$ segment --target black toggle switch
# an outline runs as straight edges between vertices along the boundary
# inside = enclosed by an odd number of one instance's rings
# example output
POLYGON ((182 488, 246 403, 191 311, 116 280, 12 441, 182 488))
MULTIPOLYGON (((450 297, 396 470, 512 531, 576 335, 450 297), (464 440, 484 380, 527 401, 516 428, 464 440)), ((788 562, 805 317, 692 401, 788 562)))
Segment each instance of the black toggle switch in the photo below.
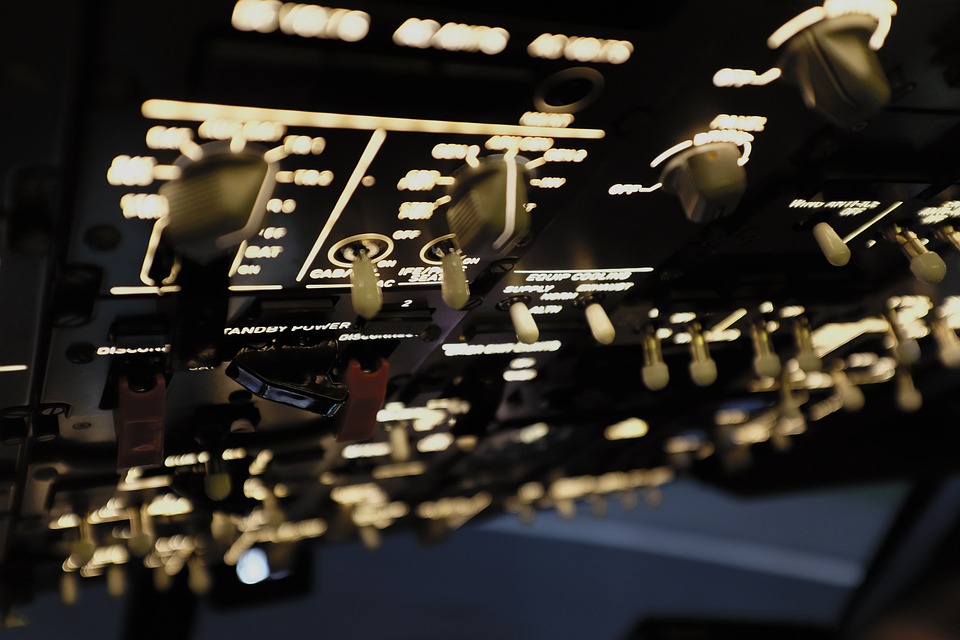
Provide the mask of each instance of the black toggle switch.
POLYGON ((316 346, 298 347, 283 347, 260 350, 244 350, 237 354, 226 370, 226 374, 258 397, 323 415, 333 415, 348 398, 347 386, 333 381, 329 374, 337 357, 337 341, 329 341, 316 346))
POLYGON ((876 22, 872 17, 861 15, 849 15, 824 20, 802 30, 784 44, 781 65, 785 77, 798 86, 807 107, 816 111, 829 120, 845 128, 855 128, 889 102, 891 95, 890 86, 876 53, 869 47, 869 41, 876 27, 876 22))
POLYGON ((691 148, 672 157, 666 164, 660 178, 664 191, 677 195, 681 202, 686 216, 690 221, 699 223, 712 221, 734 212, 746 188, 746 172, 739 163, 741 156, 739 147, 731 142, 714 142, 691 148))

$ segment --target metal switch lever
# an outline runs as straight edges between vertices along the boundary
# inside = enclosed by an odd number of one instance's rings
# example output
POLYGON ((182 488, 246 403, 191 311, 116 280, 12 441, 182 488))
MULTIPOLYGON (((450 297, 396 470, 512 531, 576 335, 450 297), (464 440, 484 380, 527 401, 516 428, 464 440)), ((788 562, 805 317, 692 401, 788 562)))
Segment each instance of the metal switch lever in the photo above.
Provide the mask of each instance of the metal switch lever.
POLYGON ((347 386, 332 381, 328 375, 337 357, 337 342, 331 341, 319 345, 307 347, 285 347, 262 350, 247 350, 239 352, 226 370, 226 374, 245 388, 261 398, 292 406, 318 414, 333 415, 348 398, 347 386))
POLYGON ((643 348, 644 362, 641 372, 644 385, 649 389, 653 391, 663 390, 669 382, 669 370, 663 359, 661 343, 653 327, 647 327, 644 334, 642 344, 643 348))
POLYGON ((699 324, 695 323, 688 328, 690 338, 691 362, 689 366, 690 375, 695 384, 702 387, 712 385, 717 379, 717 368, 716 363, 710 356, 709 347, 699 324))
POLYGON ((916 278, 927 283, 937 283, 943 280, 946 274, 946 266, 942 258, 936 253, 928 250, 921 239, 913 231, 894 225, 887 230, 887 237, 899 245, 910 262, 910 269, 916 278))
POLYGON ((773 349, 769 334, 764 326, 758 323, 751 324, 750 332, 755 355, 753 361, 753 367, 755 372, 758 376, 775 377, 779 376, 781 369, 781 361, 773 349))

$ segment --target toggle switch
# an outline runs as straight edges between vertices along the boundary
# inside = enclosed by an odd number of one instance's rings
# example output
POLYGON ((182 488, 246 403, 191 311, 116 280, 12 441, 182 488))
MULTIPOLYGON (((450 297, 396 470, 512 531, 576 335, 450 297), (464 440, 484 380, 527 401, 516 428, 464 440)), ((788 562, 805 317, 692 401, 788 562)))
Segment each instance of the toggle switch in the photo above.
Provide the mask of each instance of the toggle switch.
POLYGON ((938 345, 939 351, 939 358, 944 367, 951 368, 956 368, 960 367, 960 338, 954 330, 948 324, 946 319, 942 317, 937 317, 931 323, 931 331, 938 345))
POLYGON ((83 517, 79 524, 79 540, 72 545, 72 550, 71 554, 73 559, 78 566, 84 566, 93 559, 96 549, 96 544, 93 535, 92 528, 87 517, 83 517))
POLYGON ((916 339, 906 337, 898 321, 897 314, 894 309, 888 309, 885 314, 888 323, 889 331, 889 335, 893 343, 893 345, 891 349, 898 365, 910 366, 919 362, 921 358, 921 353, 919 345, 916 339))
POLYGON ((529 171, 525 168, 526 160, 512 152, 502 155, 491 155, 463 167, 454 174, 455 181, 450 190, 450 203, 445 215, 451 233, 455 235, 460 246, 467 255, 488 259, 494 259, 507 255, 526 234, 530 225, 530 217, 527 208, 527 187, 530 177, 529 171))
POLYGON ((831 375, 834 387, 843 409, 848 412, 857 412, 861 410, 865 403, 864 395, 861 389, 852 382, 843 370, 838 367, 832 370, 831 375))
POLYGON ((122 565, 112 564, 107 569, 106 574, 107 590, 110 596, 117 598, 121 598, 125 594, 126 588, 126 576, 125 571, 122 565))
POLYGON ((870 48, 869 41, 877 26, 876 19, 865 15, 844 15, 820 21, 800 31, 783 45, 783 56, 779 64, 785 77, 799 88, 805 105, 829 120, 845 128, 854 128, 876 113, 889 102, 891 95, 890 86, 876 53, 870 48))
POLYGON ((528 344, 534 344, 539 338, 539 329, 534 318, 527 305, 530 301, 529 296, 516 296, 504 300, 497 304, 497 308, 501 310, 508 310, 518 340, 523 343, 528 344))
POLYGON ((67 606, 72 606, 77 602, 79 594, 79 579, 76 572, 65 572, 61 575, 60 582, 60 594, 61 602, 67 606))
POLYGON ((690 221, 699 223, 713 221, 734 211, 746 189, 746 172, 740 163, 741 155, 739 147, 732 142, 714 142, 693 147, 672 157, 665 165, 660 178, 664 191, 678 196, 686 216, 690 221))
POLYGON ((210 457, 205 464, 204 486, 204 490, 208 498, 215 501, 221 501, 227 498, 232 491, 232 480, 230 474, 225 470, 221 456, 219 452, 211 452, 210 457))
POLYGON ((642 343, 644 362, 641 372, 644 385, 649 389, 653 391, 663 390, 669 382, 669 370, 663 359, 661 343, 654 326, 648 325, 644 332, 642 343))
POLYGON ((796 359, 801 370, 806 373, 818 372, 822 371, 823 365, 821 357, 815 351, 813 345, 810 324, 806 317, 800 316, 795 320, 794 327, 794 335, 796 351, 796 359))
POLYGON ((173 587, 173 576, 168 573, 165 566, 160 566, 153 569, 152 576, 154 589, 159 593, 166 593, 173 587))
POLYGON ((699 323, 693 323, 687 329, 691 339, 690 344, 691 361, 689 368, 691 378, 696 385, 703 387, 713 384, 717 378, 717 368, 716 363, 710 356, 709 347, 699 323))
POLYGON ((446 252, 441 259, 442 278, 441 285, 441 296, 445 304, 455 310, 461 310, 469 300, 470 295, 469 284, 464 269, 462 257, 458 250, 454 249, 446 252))
POLYGON ((912 376, 907 367, 898 367, 896 378, 896 404, 901 411, 908 413, 912 413, 918 411, 922 406, 923 401, 921 393, 916 388, 912 376))
POLYGON ((389 427, 388 432, 391 445, 391 459, 395 462, 400 463, 407 462, 410 458, 410 447, 409 438, 406 425, 401 422, 398 422, 389 427))
POLYGON ((351 300, 354 312, 368 320, 374 318, 382 308, 382 293, 379 286, 379 281, 375 268, 366 251, 362 249, 355 254, 352 263, 350 278, 352 288, 351 293, 351 300))
POLYGON ((937 283, 943 280, 946 274, 946 265, 940 256, 936 253, 928 250, 921 239, 914 232, 897 225, 893 225, 885 231, 888 238, 899 245, 910 262, 910 269, 916 278, 927 283, 937 283))
POLYGON ((776 378, 780 373, 782 367, 780 359, 773 348, 769 334, 766 329, 760 321, 752 324, 750 328, 751 340, 754 351, 753 367, 756 374, 762 377, 771 377, 776 378))
POLYGON ((197 555, 193 555, 187 562, 188 578, 188 587, 193 595, 198 596, 203 596, 210 592, 213 582, 209 571, 203 559, 197 555))
POLYGON ((606 345, 612 344, 615 339, 616 333, 615 329, 607 314, 600 303, 602 298, 596 295, 588 295, 579 299, 573 304, 584 311, 590 331, 593 337, 599 344, 606 345))
POLYGON ((227 547, 233 543, 237 536, 237 528, 227 513, 216 511, 212 515, 210 526, 210 532, 211 536, 216 543, 222 546, 227 547))
POLYGON ((951 225, 940 225, 935 232, 935 236, 939 239, 950 243, 955 249, 960 250, 960 231, 951 225))
POLYGON ((141 558, 146 556, 152 549, 154 544, 153 537, 150 533, 149 521, 149 517, 146 513, 146 505, 139 507, 129 507, 127 511, 129 519, 131 535, 127 543, 128 548, 133 555, 141 558))
POLYGON ((829 223, 821 222, 814 226, 813 233, 815 239, 822 253, 829 263, 834 266, 844 266, 848 264, 851 256, 850 250, 844 241, 837 233, 829 223))

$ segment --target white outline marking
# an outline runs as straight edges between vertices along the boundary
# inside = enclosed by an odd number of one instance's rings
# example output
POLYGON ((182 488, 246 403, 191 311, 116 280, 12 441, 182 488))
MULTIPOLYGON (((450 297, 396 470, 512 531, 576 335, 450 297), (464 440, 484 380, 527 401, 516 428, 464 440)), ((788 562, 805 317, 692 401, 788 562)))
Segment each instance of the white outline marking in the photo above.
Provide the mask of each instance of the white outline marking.
POLYGON ((0 366, 0 373, 12 372, 25 371, 28 369, 28 366, 23 364, 18 364, 16 365, 4 365, 0 366))
POLYGON ((356 166, 349 178, 335 206, 312 248, 296 279, 297 283, 302 281, 320 250, 359 184, 386 138, 386 131, 381 128, 374 131, 356 166))
POLYGON ((903 204, 903 202, 897 202, 878 214, 872 219, 843 238, 843 243, 848 243, 859 235, 864 231, 895 210, 903 204))
POLYGON ((300 111, 199 103, 159 99, 152 99, 144 102, 141 108, 143 117, 156 120, 182 120, 199 122, 217 118, 229 118, 245 121, 267 121, 294 127, 335 128, 361 130, 383 130, 401 132, 477 135, 499 135, 587 139, 602 139, 606 131, 599 129, 582 129, 542 127, 502 124, 447 121, 300 111))

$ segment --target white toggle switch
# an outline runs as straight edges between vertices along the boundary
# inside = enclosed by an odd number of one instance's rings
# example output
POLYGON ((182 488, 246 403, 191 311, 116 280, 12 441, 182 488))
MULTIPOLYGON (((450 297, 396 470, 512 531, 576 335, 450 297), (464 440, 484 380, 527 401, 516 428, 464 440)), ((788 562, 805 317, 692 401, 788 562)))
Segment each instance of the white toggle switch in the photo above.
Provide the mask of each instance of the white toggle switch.
POLYGON ((509 303, 509 312, 516 335, 519 341, 526 344, 534 344, 539 338, 539 330, 533 316, 526 305, 523 301, 515 300, 509 303))
POLYGON ((751 327, 751 340, 753 345, 754 351, 753 367, 755 372, 758 376, 775 377, 779 376, 781 369, 781 361, 774 351, 771 343, 769 334, 765 327, 755 322, 751 327))
POLYGON ((717 378, 717 369, 716 362, 710 357, 708 345, 699 325, 692 325, 688 331, 691 337, 690 348, 692 361, 689 366, 689 371, 694 384, 703 387, 713 384, 717 378))
POLYGON ((922 357, 918 341, 913 338, 905 337, 898 320, 896 309, 889 309, 885 312, 889 327, 889 336, 891 336, 894 344, 892 350, 898 365, 912 365, 918 363, 922 357))
POLYGON ((96 550, 96 546, 89 521, 85 518, 81 520, 79 527, 79 540, 72 545, 72 555, 75 561, 81 566, 86 564, 92 560, 96 550))
POLYGON ((603 345, 608 345, 613 343, 616 333, 613 325, 602 306, 598 303, 592 302, 584 308, 585 315, 593 338, 599 343, 603 345))
POLYGON ((648 327, 644 334, 642 343, 644 358, 644 365, 641 370, 643 383, 649 389, 653 391, 663 390, 669 382, 669 370, 663 359, 660 340, 657 336, 654 327, 648 327))
POLYGON ((462 257, 458 251, 454 249, 444 254, 441 260, 442 273, 441 290, 441 296, 445 304, 455 310, 460 310, 466 305, 470 296, 469 286, 464 269, 462 257))
POLYGON ((72 606, 77 602, 79 593, 79 580, 77 574, 73 572, 66 572, 61 576, 60 583, 60 597, 63 604, 67 606, 72 606))
POLYGON ((377 528, 371 525, 365 525, 358 527, 358 532, 362 545, 369 550, 375 550, 379 549, 382 543, 380 532, 377 528))
POLYGON ((937 283, 942 281, 946 274, 946 265, 938 254, 927 249, 923 242, 914 232, 896 225, 894 225, 885 232, 887 237, 898 244, 910 261, 910 270, 919 280, 929 283, 937 283))
POLYGON ((223 546, 228 546, 233 543, 234 539, 236 538, 237 528, 231 520, 229 514, 217 511, 213 513, 210 526, 210 532, 214 541, 223 546))
POLYGON ((406 428, 403 424, 397 423, 388 430, 391 446, 391 457, 394 462, 400 463, 407 462, 410 458, 410 448, 409 439, 406 428))
POLYGON ((832 227, 832 226, 825 222, 821 222, 813 227, 813 235, 827 261, 834 266, 845 266, 849 262, 851 255, 850 249, 843 240, 832 227))
POLYGON ((212 587, 212 578, 206 565, 200 557, 196 556, 192 556, 188 561, 187 567, 188 571, 188 587, 195 596, 202 596, 208 594, 212 587))
POLYGON ((960 367, 960 338, 954 330, 950 328, 945 319, 938 318, 931 322, 932 333, 938 344, 940 361, 946 368, 956 368, 960 367))
POLYGON ((366 251, 361 250, 353 261, 350 279, 352 287, 351 300, 354 312, 366 319, 371 319, 378 314, 382 306, 382 293, 380 289, 376 272, 373 264, 367 255, 366 251))
POLYGON ((806 373, 820 372, 823 366, 822 359, 815 351, 813 346, 811 333, 809 323, 805 317, 798 317, 794 327, 794 333, 796 349, 796 358, 800 369, 806 373))
POLYGON ((204 477, 204 489, 207 496, 212 500, 217 501, 221 501, 225 499, 230 495, 232 488, 232 481, 228 472, 208 470, 204 477))
POLYGON ((173 584, 173 577, 169 574, 164 566, 161 566, 154 569, 152 575, 154 588, 157 592, 162 593, 169 591, 173 584))
POLYGON ((149 522, 145 507, 129 507, 128 512, 131 534, 127 543, 129 551, 137 557, 144 557, 152 550, 154 543, 153 539, 148 529, 149 522))
POLYGON ((910 365, 916 364, 920 360, 921 356, 920 348, 916 339, 908 338, 898 343, 895 349, 895 354, 899 364, 910 365))
POLYGON ((918 411, 922 406, 923 399, 921 393, 915 387, 912 376, 906 370, 902 370, 897 373, 896 380, 897 387, 896 398, 897 405, 901 411, 909 413, 918 411))
POLYGON ((943 280, 946 274, 946 266, 942 258, 935 252, 930 251, 913 257, 910 261, 910 271, 920 280, 927 283, 937 283, 943 280))
POLYGON ((836 392, 844 410, 848 412, 857 412, 861 410, 865 403, 864 395, 860 388, 853 384, 845 373, 842 370, 838 369, 831 374, 836 392))
POLYGON ((108 567, 106 574, 107 589, 110 596, 116 598, 121 598, 125 594, 126 588, 126 576, 125 571, 122 565, 113 564, 108 567))

